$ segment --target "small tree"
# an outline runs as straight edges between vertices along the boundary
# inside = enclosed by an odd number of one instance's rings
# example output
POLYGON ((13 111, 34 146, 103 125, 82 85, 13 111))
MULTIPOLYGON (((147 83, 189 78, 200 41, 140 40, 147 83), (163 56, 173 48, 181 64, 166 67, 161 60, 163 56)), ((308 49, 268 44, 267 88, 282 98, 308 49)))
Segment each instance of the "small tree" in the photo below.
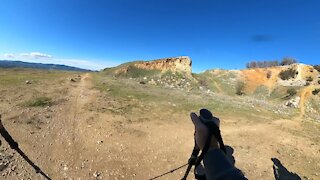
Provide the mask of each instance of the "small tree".
POLYGON ((265 68, 269 67, 278 66, 279 64, 280 63, 276 60, 272 61, 252 61, 246 64, 246 67, 249 68, 265 68))
POLYGON ((297 61, 297 60, 293 58, 288 57, 284 57, 281 62, 280 64, 283 66, 286 65, 290 65, 298 62, 297 61))

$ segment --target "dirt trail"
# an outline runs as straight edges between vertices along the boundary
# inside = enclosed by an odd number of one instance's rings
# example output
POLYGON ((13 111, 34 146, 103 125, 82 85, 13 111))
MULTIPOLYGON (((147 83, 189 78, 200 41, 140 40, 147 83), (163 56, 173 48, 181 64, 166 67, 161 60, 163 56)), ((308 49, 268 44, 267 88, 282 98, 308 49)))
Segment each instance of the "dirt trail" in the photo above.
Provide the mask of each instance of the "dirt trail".
POLYGON ((301 92, 300 93, 300 100, 299 104, 300 110, 300 114, 299 118, 302 119, 305 114, 305 107, 309 97, 312 96, 312 91, 315 89, 320 88, 320 86, 314 85, 310 85, 307 87, 303 88, 301 92))
POLYGON ((57 114, 55 122, 52 126, 49 137, 51 137, 53 141, 52 142, 51 147, 48 152, 51 152, 47 155, 54 161, 49 162, 48 168, 52 170, 51 174, 54 179, 57 179, 80 176, 76 172, 79 171, 81 165, 80 158, 82 152, 78 150, 83 146, 83 141, 86 139, 82 139, 82 131, 83 124, 87 118, 83 108, 85 104, 89 102, 95 98, 97 92, 91 89, 90 88, 91 84, 90 79, 91 78, 90 74, 84 74, 81 78, 80 82, 74 86, 68 95, 69 99, 69 103, 64 106, 62 112, 57 114))

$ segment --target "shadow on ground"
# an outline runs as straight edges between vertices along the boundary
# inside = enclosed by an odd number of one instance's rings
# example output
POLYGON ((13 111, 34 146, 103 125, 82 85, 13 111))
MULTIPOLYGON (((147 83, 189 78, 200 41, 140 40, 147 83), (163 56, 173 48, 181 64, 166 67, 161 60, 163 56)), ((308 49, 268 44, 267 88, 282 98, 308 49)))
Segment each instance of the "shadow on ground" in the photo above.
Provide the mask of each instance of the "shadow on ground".
POLYGON ((286 167, 283 166, 279 159, 275 158, 271 158, 271 159, 273 162, 273 169, 274 175, 276 180, 301 180, 300 176, 295 173, 288 171, 286 167))

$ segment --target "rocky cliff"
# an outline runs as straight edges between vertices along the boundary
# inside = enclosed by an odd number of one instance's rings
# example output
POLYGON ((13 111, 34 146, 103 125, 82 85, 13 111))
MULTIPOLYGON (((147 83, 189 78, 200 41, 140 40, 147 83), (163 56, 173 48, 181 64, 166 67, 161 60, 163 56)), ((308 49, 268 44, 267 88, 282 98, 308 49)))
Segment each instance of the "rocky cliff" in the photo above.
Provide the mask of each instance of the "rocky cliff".
POLYGON ((134 64, 137 68, 145 69, 150 70, 154 70, 167 71, 169 70, 173 72, 178 72, 191 73, 191 68, 192 62, 190 58, 186 56, 182 56, 180 57, 168 58, 151 61, 146 62, 142 62, 134 64))
POLYGON ((191 66, 192 62, 190 58, 186 56, 181 56, 179 57, 167 58, 150 61, 140 61, 134 62, 127 64, 122 65, 115 71, 115 75, 116 74, 128 73, 132 67, 144 70, 157 70, 161 72, 171 71, 172 72, 177 72, 187 74, 191 74, 192 70, 191 71, 191 66))

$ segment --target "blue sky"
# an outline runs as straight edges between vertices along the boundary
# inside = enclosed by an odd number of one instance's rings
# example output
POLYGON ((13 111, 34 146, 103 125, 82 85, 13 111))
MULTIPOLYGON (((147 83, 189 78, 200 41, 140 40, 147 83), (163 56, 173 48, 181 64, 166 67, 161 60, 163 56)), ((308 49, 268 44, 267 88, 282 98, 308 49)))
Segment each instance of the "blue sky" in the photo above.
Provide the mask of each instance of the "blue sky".
POLYGON ((271 60, 280 59, 286 56, 294 57, 303 63, 312 64, 320 64, 320 1, 314 0, 85 0, 0 0, 0 59, 16 59, 33 62, 54 63, 64 64, 91 69, 101 69, 108 66, 114 66, 124 62, 135 60, 149 60, 168 57, 189 55, 193 61, 193 72, 199 72, 211 68, 240 69, 245 67, 246 62, 253 60, 271 60))

